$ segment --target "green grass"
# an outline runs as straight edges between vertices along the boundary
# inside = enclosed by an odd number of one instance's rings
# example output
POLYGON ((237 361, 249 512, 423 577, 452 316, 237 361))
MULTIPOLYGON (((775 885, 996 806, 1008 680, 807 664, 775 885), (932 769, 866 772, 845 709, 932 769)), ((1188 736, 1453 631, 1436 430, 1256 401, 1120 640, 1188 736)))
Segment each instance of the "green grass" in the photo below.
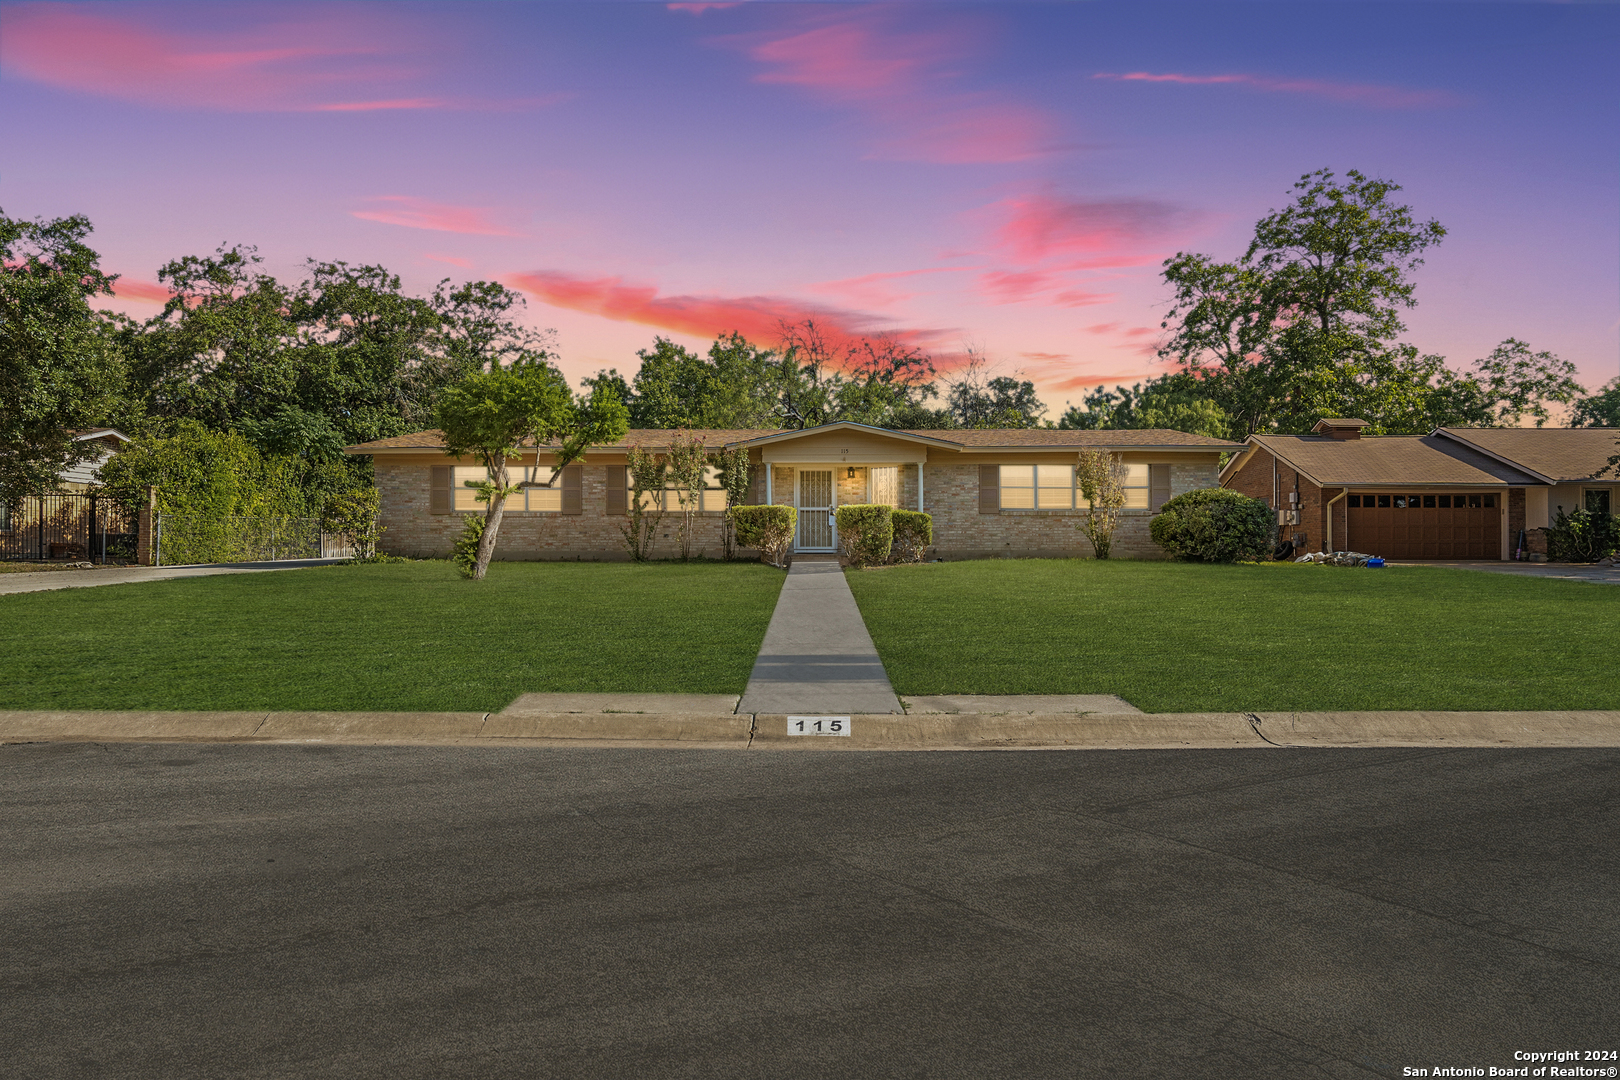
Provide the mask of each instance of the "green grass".
POLYGON ((495 563, 482 584, 461 580, 446 561, 405 564, 342 566, 0 596, 0 709, 328 710, 497 711, 524 692, 743 692, 784 576, 759 564, 495 563))
POLYGON ((948 563, 848 573, 849 582, 895 689, 900 695, 1116 693, 1146 711, 1618 709, 1620 696, 1616 649, 1620 642, 1620 590, 1612 586, 1424 567, 1373 570, 1288 564, 1217 566, 1166 563, 1033 560, 948 563))

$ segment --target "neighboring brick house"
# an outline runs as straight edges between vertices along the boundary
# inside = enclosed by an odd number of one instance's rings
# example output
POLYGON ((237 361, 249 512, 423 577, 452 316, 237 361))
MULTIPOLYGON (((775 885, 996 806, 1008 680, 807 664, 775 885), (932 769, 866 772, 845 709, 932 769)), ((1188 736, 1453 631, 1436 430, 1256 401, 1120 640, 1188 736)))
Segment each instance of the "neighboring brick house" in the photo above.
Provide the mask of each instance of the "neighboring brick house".
POLYGON ((1365 420, 1325 419, 1308 436, 1254 435, 1221 473, 1222 485, 1262 500, 1278 512, 1279 538, 1292 541, 1298 550, 1354 550, 1393 559, 1510 559, 1534 549, 1535 531, 1549 525, 1554 507, 1620 508, 1620 480, 1596 477, 1615 450, 1617 433, 1611 429, 1438 429, 1426 436, 1362 436, 1365 420))
MULTIPOLYGON (((839 505, 877 501, 933 514, 936 556, 947 558, 1090 555, 1089 546, 1076 526, 1087 511, 1074 485, 1074 466, 1081 448, 1118 451, 1128 470, 1127 505, 1116 534, 1115 553, 1124 557, 1163 558, 1148 536, 1148 521, 1164 500, 1188 490, 1217 485, 1220 455, 1242 445, 1174 431, 1071 431, 1057 430, 895 431, 846 422, 798 431, 690 431, 710 448, 745 447, 752 463, 750 502, 794 505, 800 510, 796 552, 837 550, 831 511, 839 505)), ((622 532, 628 501, 626 451, 631 445, 657 452, 667 448, 675 431, 633 430, 615 444, 592 449, 583 463, 567 467, 553 489, 532 488, 508 501, 499 544, 501 558, 604 560, 626 558, 622 532)), ((469 460, 447 460, 439 432, 429 431, 348 447, 346 454, 372 456, 381 500, 382 550, 412 556, 446 556, 461 528, 460 515, 483 510, 464 483, 483 478, 484 470, 469 460)), ((712 555, 721 549, 720 517, 725 493, 716 486, 704 492, 696 547, 712 555)), ((655 555, 673 553, 675 515, 665 516, 655 555)), ((550 477, 549 455, 542 448, 538 480, 550 477)), ((532 449, 513 468, 536 469, 532 449)))

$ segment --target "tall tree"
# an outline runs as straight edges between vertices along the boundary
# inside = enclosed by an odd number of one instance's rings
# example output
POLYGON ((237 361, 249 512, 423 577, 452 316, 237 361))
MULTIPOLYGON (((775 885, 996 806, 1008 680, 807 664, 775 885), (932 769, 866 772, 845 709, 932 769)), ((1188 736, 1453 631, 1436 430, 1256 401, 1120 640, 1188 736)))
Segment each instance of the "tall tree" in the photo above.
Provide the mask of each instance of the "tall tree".
POLYGON ((126 409, 124 360, 108 319, 90 308, 91 297, 111 294, 116 277, 102 272, 98 254, 84 242, 93 229, 85 216, 29 221, 0 216, 0 501, 14 502, 31 493, 55 489, 62 469, 93 457, 100 447, 74 439, 76 429, 106 425, 126 409))
POLYGON ((1304 175, 1294 186, 1292 204, 1261 219, 1246 253, 1234 263, 1219 263, 1205 255, 1182 253, 1165 262, 1164 278, 1176 294, 1163 325, 1170 333, 1160 355, 1205 378, 1212 398, 1234 422, 1234 436, 1275 429, 1291 430, 1357 396, 1358 389, 1375 392, 1399 367, 1394 341, 1404 328, 1400 312, 1415 305, 1413 272, 1422 265, 1422 253, 1446 236, 1438 221, 1418 222, 1410 208, 1390 199, 1401 187, 1351 170, 1342 184, 1329 169, 1304 175))
POLYGON ((506 498, 528 484, 513 484, 508 463, 519 459, 526 443, 534 452, 537 471, 542 465, 542 455, 551 456, 552 473, 548 487, 568 464, 583 460, 589 447, 622 438, 628 426, 628 411, 609 388, 597 387, 588 399, 576 400, 563 376, 543 353, 519 356, 509 364, 473 372, 440 393, 435 416, 443 432, 446 454, 455 457, 470 455, 486 467, 489 480, 476 484, 479 500, 487 503, 470 577, 482 580, 496 546, 506 498))
POLYGON ((970 348, 968 362, 947 385, 947 407, 955 426, 963 428, 1031 428, 1040 426, 1045 407, 1037 397, 1033 382, 1006 376, 991 377, 989 364, 982 356, 970 348))

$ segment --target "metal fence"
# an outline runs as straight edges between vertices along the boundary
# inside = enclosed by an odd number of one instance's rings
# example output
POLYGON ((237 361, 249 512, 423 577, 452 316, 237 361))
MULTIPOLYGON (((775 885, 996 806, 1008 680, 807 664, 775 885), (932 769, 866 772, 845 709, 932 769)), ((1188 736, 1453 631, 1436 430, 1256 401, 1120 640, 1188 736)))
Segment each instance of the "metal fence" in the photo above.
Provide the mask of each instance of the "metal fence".
POLYGON ((268 517, 222 517, 155 512, 153 524, 153 563, 159 565, 255 562, 354 557, 348 538, 324 532, 320 518, 268 517))
POLYGON ((63 559, 97 562, 132 562, 136 559, 137 513, 107 497, 94 494, 55 494, 27 497, 15 504, 0 503, 0 560, 44 560, 63 559))

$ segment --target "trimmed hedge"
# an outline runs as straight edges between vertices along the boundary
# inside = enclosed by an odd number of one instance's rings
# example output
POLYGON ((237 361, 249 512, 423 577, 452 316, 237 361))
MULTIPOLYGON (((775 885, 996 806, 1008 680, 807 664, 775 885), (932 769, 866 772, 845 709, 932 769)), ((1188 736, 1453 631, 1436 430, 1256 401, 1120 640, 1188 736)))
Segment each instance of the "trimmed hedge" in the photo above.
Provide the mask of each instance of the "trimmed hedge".
POLYGON ((893 525, 893 540, 889 561, 896 563, 916 563, 922 561, 933 542, 931 515, 923 512, 894 509, 891 514, 893 525))
POLYGON ((792 544, 796 526, 797 512, 794 507, 779 505, 731 506, 727 511, 734 527, 738 543, 744 547, 755 548, 761 552, 761 560, 776 566, 784 565, 785 557, 792 544))
POLYGON ((1265 503, 1229 489, 1207 488, 1187 492, 1168 501, 1150 523, 1151 538, 1174 557, 1186 561, 1221 563, 1267 560, 1272 554, 1275 528, 1272 513, 1265 503))
POLYGON ((837 507, 836 518, 840 543, 846 557, 856 567, 881 564, 889 558, 894 535, 893 508, 885 504, 851 504, 837 507))

